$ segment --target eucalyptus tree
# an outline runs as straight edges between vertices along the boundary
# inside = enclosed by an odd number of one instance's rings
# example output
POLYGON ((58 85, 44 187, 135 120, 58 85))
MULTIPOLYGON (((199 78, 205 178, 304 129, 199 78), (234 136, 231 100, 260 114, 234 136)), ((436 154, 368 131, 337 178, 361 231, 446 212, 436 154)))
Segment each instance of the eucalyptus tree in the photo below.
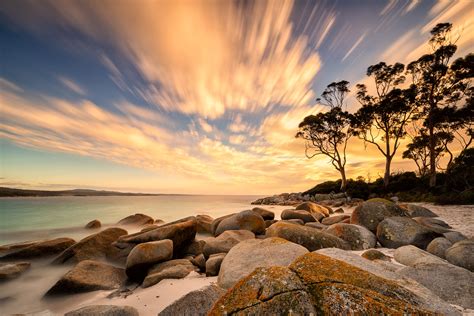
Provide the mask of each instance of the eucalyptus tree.
POLYGON ((398 87, 405 82, 404 70, 404 65, 400 63, 396 63, 392 65, 388 65, 384 62, 368 67, 366 76, 373 77, 375 88, 375 95, 369 94, 367 86, 363 84, 358 84, 356 98, 362 106, 355 114, 352 123, 353 133, 363 140, 365 144, 372 144, 385 158, 384 186, 387 187, 389 182, 391 163, 401 144, 401 140, 407 135, 406 127, 412 118, 415 110, 414 104, 415 90, 411 87, 407 89, 402 89, 398 87))
POLYGON ((321 95, 321 99, 316 100, 325 106, 330 107, 328 111, 305 117, 303 121, 299 124, 299 129, 295 137, 305 139, 305 156, 310 159, 318 155, 323 155, 329 158, 332 165, 340 174, 341 178, 341 191, 345 191, 347 182, 345 168, 347 160, 346 155, 346 150, 348 141, 352 135, 350 124, 352 118, 351 114, 344 110, 345 100, 349 91, 349 82, 345 81, 340 81, 329 84, 321 95))
MULTIPOLYGON (((452 23, 439 23, 431 31, 431 36, 429 43, 432 52, 424 55, 412 62, 407 67, 407 73, 412 77, 412 84, 416 90, 416 102, 418 106, 419 117, 427 131, 428 137, 428 147, 430 155, 429 164, 430 187, 436 186, 437 154, 437 147, 439 132, 446 129, 451 123, 445 119, 451 117, 442 114, 447 112, 444 108, 452 108, 448 111, 454 111, 458 102, 466 98, 466 94, 469 90, 472 78, 474 73, 473 66, 473 56, 470 54, 463 58, 459 58, 454 63, 449 64, 457 49, 456 42, 451 33, 452 27, 452 23)), ((452 121, 451 127, 455 127, 457 123, 452 121)), ((472 128, 467 132, 472 134, 472 128)))

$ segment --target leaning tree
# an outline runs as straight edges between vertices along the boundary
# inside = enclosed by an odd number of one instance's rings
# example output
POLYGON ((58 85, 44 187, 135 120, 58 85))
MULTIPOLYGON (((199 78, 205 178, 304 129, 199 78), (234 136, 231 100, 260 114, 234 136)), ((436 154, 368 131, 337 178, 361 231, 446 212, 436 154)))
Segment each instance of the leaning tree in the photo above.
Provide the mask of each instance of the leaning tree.
POLYGON ((347 182, 345 169, 346 161, 346 150, 348 141, 352 134, 350 125, 351 115, 343 109, 346 96, 350 92, 348 88, 349 82, 344 81, 330 83, 317 101, 324 105, 329 107, 329 111, 307 116, 300 124, 296 137, 301 138, 305 140, 305 154, 307 158, 312 158, 318 155, 323 155, 329 158, 331 163, 340 174, 341 178, 341 191, 345 191, 347 182))
POLYGON ((373 77, 375 88, 375 94, 369 94, 367 86, 363 84, 358 84, 356 98, 362 106, 355 114, 352 123, 353 133, 363 140, 365 144, 369 144, 374 145, 377 149, 385 158, 384 186, 387 187, 389 182, 391 163, 401 143, 401 139, 406 136, 406 126, 410 121, 414 113, 414 89, 411 87, 407 89, 400 89, 399 86, 404 82, 405 78, 403 74, 404 69, 404 65, 399 63, 392 65, 388 65, 384 62, 368 67, 366 76, 373 77))

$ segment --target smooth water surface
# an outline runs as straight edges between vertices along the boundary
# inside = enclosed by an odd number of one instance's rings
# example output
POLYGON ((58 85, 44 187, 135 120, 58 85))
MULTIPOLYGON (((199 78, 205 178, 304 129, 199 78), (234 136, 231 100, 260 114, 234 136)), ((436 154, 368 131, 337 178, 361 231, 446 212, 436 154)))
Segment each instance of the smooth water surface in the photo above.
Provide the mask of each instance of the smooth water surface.
POLYGON ((94 197, 42 197, 0 198, 0 244, 8 242, 16 242, 61 234, 61 230, 77 227, 82 227, 91 220, 98 219, 104 224, 112 224, 129 215, 136 213, 143 213, 166 222, 193 215, 206 214, 215 217, 221 216, 231 212, 249 209, 251 202, 260 196, 215 196, 193 195, 162 195, 158 196, 116 196, 94 197), (47 235, 44 232, 49 230, 51 234, 47 235))

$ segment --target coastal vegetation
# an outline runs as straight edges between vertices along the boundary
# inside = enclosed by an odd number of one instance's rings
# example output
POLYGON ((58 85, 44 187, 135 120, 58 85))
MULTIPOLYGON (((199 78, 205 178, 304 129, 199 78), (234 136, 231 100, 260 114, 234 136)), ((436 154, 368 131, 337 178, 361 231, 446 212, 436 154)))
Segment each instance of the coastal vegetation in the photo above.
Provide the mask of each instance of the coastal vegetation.
POLYGON ((356 100, 362 105, 354 114, 344 110, 349 92, 349 82, 345 80, 329 84, 318 103, 329 107, 328 111, 305 117, 300 124, 296 136, 305 140, 305 154, 309 159, 321 154, 329 158, 331 163, 340 174, 340 180, 325 182, 304 193, 308 194, 336 192, 346 192, 353 197, 366 198, 372 195, 383 196, 396 194, 402 199, 412 201, 431 201, 441 203, 474 203, 473 185, 467 179, 472 179, 472 145, 474 134, 474 109, 472 79, 474 75, 474 54, 470 53, 451 61, 457 50, 456 39, 451 33, 452 23, 439 23, 431 31, 430 52, 405 66, 401 63, 388 64, 384 62, 369 66, 366 73, 372 85, 356 84, 356 100), (353 136, 358 137, 367 145, 375 146, 386 161, 383 178, 367 182, 360 178, 353 180, 346 177, 346 151, 348 139, 353 136), (411 139, 402 154, 402 158, 413 160, 417 167, 417 174, 410 172, 391 174, 391 162, 399 150, 403 139, 411 139))

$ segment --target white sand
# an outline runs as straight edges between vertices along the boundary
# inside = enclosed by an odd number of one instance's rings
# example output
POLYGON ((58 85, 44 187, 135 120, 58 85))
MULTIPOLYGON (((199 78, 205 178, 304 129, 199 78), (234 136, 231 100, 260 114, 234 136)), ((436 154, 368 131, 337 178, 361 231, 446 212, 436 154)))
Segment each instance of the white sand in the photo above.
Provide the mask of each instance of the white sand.
POLYGON ((151 287, 147 288, 138 288, 130 295, 125 298, 121 297, 107 298, 111 291, 96 291, 94 297, 90 298, 79 303, 69 305, 67 308, 61 307, 53 310, 54 312, 62 314, 66 312, 90 305, 117 305, 121 306, 126 305, 135 307, 141 316, 156 315, 173 302, 190 292, 197 290, 213 283, 217 282, 217 277, 205 277, 193 272, 185 278, 181 279, 166 279, 151 287))

